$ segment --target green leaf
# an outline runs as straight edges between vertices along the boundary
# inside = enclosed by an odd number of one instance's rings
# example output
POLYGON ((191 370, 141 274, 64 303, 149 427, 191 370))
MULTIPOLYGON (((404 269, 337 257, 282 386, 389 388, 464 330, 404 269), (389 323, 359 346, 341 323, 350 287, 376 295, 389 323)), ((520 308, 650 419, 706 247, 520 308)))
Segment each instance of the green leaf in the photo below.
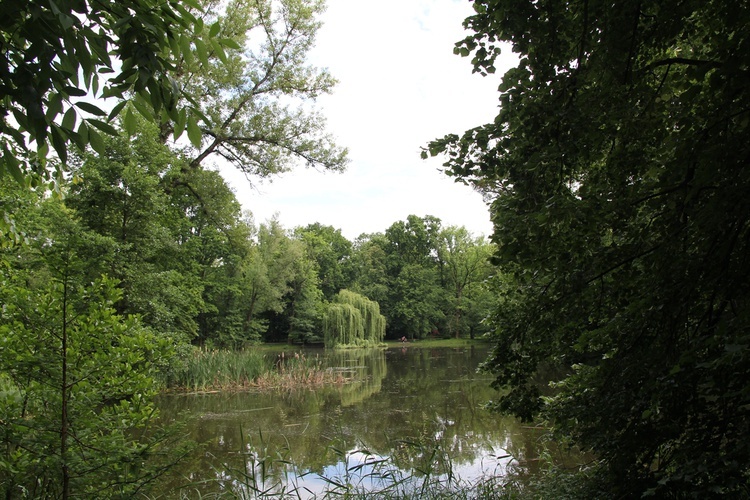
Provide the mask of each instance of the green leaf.
POLYGON ((224 47, 227 47, 236 50, 241 50, 242 48, 239 43, 235 40, 230 38, 224 38, 220 40, 220 42, 224 47))
POLYGON ((191 64, 193 60, 193 56, 191 44, 191 39, 185 35, 181 35, 180 40, 181 53, 185 61, 189 64, 191 64))
POLYGON ((3 162, 7 170, 18 184, 23 185, 25 181, 25 177, 23 173, 20 168, 20 163, 16 157, 6 148, 8 147, 4 145, 3 150, 3 162))
POLYGON ((114 119, 126 105, 128 101, 122 100, 113 107, 108 116, 108 121, 110 121, 114 119))
POLYGON ((102 131, 112 136, 116 136, 119 135, 118 130, 108 123, 95 119, 86 119, 90 124, 102 131))
POLYGON ((62 122, 62 127, 69 130, 73 130, 75 126, 76 120, 77 115, 74 107, 70 107, 65 113, 62 122))
POLYGON ((60 131, 60 130, 56 125, 52 125, 50 129, 51 133, 52 144, 58 156, 63 164, 67 163, 67 142, 60 131))
POLYGON ((186 9, 178 2, 174 2, 171 7, 175 8, 181 15, 182 13, 181 20, 194 25, 196 21, 196 17, 186 9))
POLYGON ((92 76, 91 81, 91 94, 95 96, 98 93, 99 89, 99 78, 98 76, 95 72, 92 76))
POLYGON ((62 88, 62 92, 69 96, 78 97, 83 97, 87 96, 87 92, 86 91, 73 86, 63 86, 62 88))
POLYGON ((150 121, 154 121, 153 111, 148 104, 144 102, 141 98, 137 98, 132 101, 133 105, 138 112, 145 118, 150 121))
POLYGON ((221 28, 219 21, 217 21, 213 24, 212 24, 209 30, 209 35, 211 38, 215 38, 219 33, 221 28))
POLYGON ((86 142, 82 136, 77 132, 73 130, 70 130, 63 128, 63 132, 67 135, 71 142, 73 142, 81 151, 85 150, 86 142))
POLYGON ((137 121, 135 116, 130 106, 127 110, 123 119, 123 124, 126 132, 128 136, 132 136, 136 132, 137 126, 137 121))
POLYGON ((202 140, 202 132, 195 119, 191 114, 187 120, 187 131, 188 137, 190 141, 194 147, 199 148, 201 144, 202 140))
POLYGON ((78 102, 74 105, 80 109, 88 113, 99 116, 105 116, 108 114, 102 110, 98 107, 90 103, 86 102, 78 102))
POLYGON ((82 120, 79 125, 77 133, 81 138, 83 142, 83 144, 79 146, 83 151, 86 145, 89 141, 89 127, 85 120, 82 120))
POLYGON ((207 48, 204 42, 199 39, 194 40, 195 45, 197 54, 200 61, 205 67, 209 65, 208 53, 207 48))
POLYGON ((218 41, 214 39, 210 39, 210 43, 214 51, 217 55, 221 62, 225 63, 229 62, 222 46, 218 41))
POLYGON ((92 128, 89 128, 89 143, 93 150, 103 157, 106 153, 106 148, 104 140, 98 132, 92 128))
POLYGON ((30 128, 28 120, 25 114, 19 110, 13 107, 12 112, 17 123, 19 124, 23 131, 28 131, 30 128))
POLYGON ((53 121, 56 116, 62 113, 63 107, 63 100, 61 94, 54 92, 50 94, 48 101, 46 116, 49 121, 53 121))
POLYGON ((178 119, 174 121, 173 132, 173 136, 174 140, 178 139, 182 134, 185 128, 187 120, 187 112, 185 108, 179 109, 178 119))
POLYGON ((37 156, 42 159, 46 158, 49 152, 49 146, 47 141, 42 141, 39 145, 37 149, 37 156))
POLYGON ((182 0, 184 3, 193 8, 201 12, 203 12, 203 10, 201 4, 196 0, 182 0))

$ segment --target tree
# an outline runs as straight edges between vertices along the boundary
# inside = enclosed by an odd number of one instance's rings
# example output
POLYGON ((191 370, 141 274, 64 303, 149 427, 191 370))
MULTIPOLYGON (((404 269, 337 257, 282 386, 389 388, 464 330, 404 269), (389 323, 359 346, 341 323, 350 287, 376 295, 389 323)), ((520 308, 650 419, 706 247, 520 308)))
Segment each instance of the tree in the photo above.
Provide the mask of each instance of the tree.
POLYGON ((350 285, 351 279, 351 267, 350 260, 352 249, 352 243, 341 234, 341 229, 336 229, 331 226, 325 226, 318 223, 314 223, 302 228, 297 228, 294 235, 304 242, 309 255, 317 264, 320 287, 326 299, 331 300, 336 293, 350 285))
POLYGON ((368 297, 380 304, 384 315, 388 317, 386 310, 389 291, 389 277, 387 273, 387 257, 386 250, 389 244, 384 233, 362 234, 355 241, 352 248, 351 265, 353 282, 351 290, 368 297))
POLYGON ((578 2, 479 0, 464 25, 475 32, 456 45, 456 52, 473 56, 474 71, 489 74, 506 41, 519 56, 519 64, 504 75, 500 89, 501 112, 493 123, 431 142, 427 154, 446 154, 446 171, 491 196, 497 262, 507 282, 498 316, 495 348, 489 363, 499 387, 508 388, 497 407, 530 418, 540 413, 600 458, 595 476, 601 496, 748 496, 750 409, 750 315, 749 206, 750 174, 750 88, 747 84, 750 8, 746 3, 717 1, 617 2, 578 2), (533 377, 549 364, 561 368, 555 396, 543 399, 533 377))
POLYGON ((439 330, 445 319, 445 312, 446 295, 445 290, 440 286, 437 268, 421 266, 414 264, 407 264, 391 282, 390 299, 392 306, 388 313, 389 333, 391 338, 400 338, 404 336, 412 340, 416 338, 423 338, 435 331, 439 330))
POLYGON ((158 470, 149 466, 150 458, 158 452, 162 434, 153 429, 155 414, 152 398, 158 388, 154 377, 172 353, 170 343, 143 327, 136 317, 119 317, 113 306, 120 296, 113 280, 96 275, 106 257, 115 247, 110 239, 85 230, 59 202, 47 201, 34 213, 24 214, 32 240, 28 245, 3 256, 5 265, 0 268, 0 295, 3 305, 0 315, 0 420, 2 427, 0 466, 0 483, 5 497, 131 497, 144 492, 158 470))
POLYGON ((450 226, 441 230, 439 235, 438 258, 446 289, 450 291, 451 299, 451 309, 448 322, 449 333, 456 338, 467 332, 473 337, 479 321, 483 320, 485 315, 481 312, 472 314, 474 306, 484 310, 484 300, 473 300, 485 298, 482 285, 490 276, 491 272, 489 259, 492 253, 492 247, 486 243, 484 237, 475 238, 463 227, 450 226))
POLYGON ((236 341, 259 341, 268 328, 268 321, 263 314, 283 312, 285 305, 284 298, 291 290, 291 285, 295 277, 295 263, 304 256, 304 249, 301 242, 291 239, 276 218, 266 223, 260 225, 257 231, 257 240, 252 246, 250 252, 242 263, 240 269, 239 280, 244 302, 241 307, 243 318, 242 337, 236 341))
MULTIPOLYGON (((193 241, 188 243, 183 230, 191 222, 178 188, 171 186, 170 180, 176 171, 180 171, 184 161, 159 141, 155 126, 142 121, 138 133, 132 141, 123 136, 104 139, 105 154, 83 153, 80 160, 71 165, 72 182, 65 186, 65 205, 75 210, 85 228, 116 241, 117 251, 108 261, 107 274, 116 279, 123 294, 116 306, 120 314, 140 314, 145 324, 165 335, 176 335, 184 339, 193 339, 198 333, 197 316, 203 307, 200 269, 207 257, 198 254, 200 247, 193 241), (169 187, 172 197, 165 192, 169 187)), ((218 191, 210 189, 211 181, 218 182, 207 173, 196 192, 211 196, 211 210, 226 200, 218 191)), ((204 233, 211 233, 209 229, 201 227, 189 235, 198 237, 202 228, 204 233)), ((193 172, 193 178, 200 178, 200 172, 193 172)), ((231 215, 239 214, 239 204, 231 215)), ((201 218, 203 211, 193 217, 201 218)))
POLYGON ((384 232, 388 243, 386 247, 386 266, 388 281, 387 315, 389 327, 389 337, 394 338, 407 337, 412 339, 421 338, 434 331, 439 330, 445 317, 444 311, 446 298, 438 266, 438 237, 441 225, 440 220, 432 216, 419 217, 414 215, 409 215, 406 221, 396 221, 384 232))
POLYGON ((351 346, 374 346, 382 342, 385 336, 386 322, 385 317, 381 315, 378 303, 370 300, 362 295, 346 290, 341 290, 327 308, 324 318, 324 340, 326 347, 351 346))
POLYGON ((259 0, 251 2, 240 0, 225 2, 205 0, 205 8, 210 14, 204 30, 234 45, 218 51, 216 45, 207 45, 197 38, 193 43, 196 56, 189 50, 184 50, 178 68, 178 80, 192 99, 200 106, 202 122, 186 116, 171 127, 163 129, 166 138, 170 133, 178 137, 185 127, 195 149, 191 153, 191 164, 195 167, 211 156, 217 156, 250 176, 264 177, 289 170, 298 161, 310 166, 342 171, 347 162, 347 151, 336 146, 331 137, 324 132, 325 119, 311 110, 310 102, 333 88, 335 81, 326 70, 313 67, 307 62, 307 55, 313 44, 320 23, 316 18, 324 8, 322 0, 259 0))
POLYGON ((318 277, 315 262, 303 256, 294 262, 295 272, 290 284, 290 290, 285 298, 286 304, 284 314, 287 341, 304 344, 313 342, 320 343, 322 339, 322 316, 325 305, 323 293, 318 285, 318 277))
POLYGON ((441 221, 437 218, 429 215, 421 218, 415 215, 409 215, 406 221, 397 221, 386 230, 385 234, 389 241, 390 266, 397 271, 406 264, 427 265, 435 264, 436 259, 437 237, 440 229, 441 221))

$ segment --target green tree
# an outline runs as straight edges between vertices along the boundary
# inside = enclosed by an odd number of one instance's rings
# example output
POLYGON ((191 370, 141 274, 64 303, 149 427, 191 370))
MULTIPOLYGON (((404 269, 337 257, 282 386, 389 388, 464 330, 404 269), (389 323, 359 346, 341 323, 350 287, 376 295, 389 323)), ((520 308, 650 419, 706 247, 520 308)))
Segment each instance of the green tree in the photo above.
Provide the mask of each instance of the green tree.
POLYGON ((388 320, 389 338, 398 338, 405 336, 412 339, 421 338, 434 331, 441 329, 445 318, 444 312, 446 297, 438 265, 438 247, 441 224, 440 220, 432 216, 419 217, 415 215, 409 215, 406 221, 397 221, 384 231, 387 242, 385 249, 388 293, 384 308, 388 320))
POLYGON ((327 308, 324 318, 324 342, 326 347, 353 346, 363 347, 368 346, 374 346, 382 342, 385 336, 386 320, 380 312, 378 303, 349 290, 341 290, 327 308))
POLYGON ((204 30, 221 40, 230 41, 233 46, 220 51, 216 44, 207 45, 197 38, 193 43, 195 57, 189 49, 182 52, 178 80, 190 98, 197 102, 205 121, 191 120, 189 116, 162 132, 179 136, 185 126, 194 148, 190 154, 193 167, 212 156, 219 157, 248 175, 263 177, 287 171, 299 161, 309 166, 342 171, 347 162, 346 150, 338 147, 324 130, 325 119, 312 111, 311 100, 332 90, 335 81, 327 71, 310 65, 307 58, 320 24, 317 17, 325 7, 322 0, 271 0, 219 2, 215 0, 205 0, 205 7, 209 14, 204 30))
POLYGON ((302 228, 295 229, 295 236, 304 242, 309 255, 317 264, 318 269, 319 285, 326 299, 331 300, 336 293, 350 285, 351 281, 351 265, 350 260, 352 249, 352 243, 341 234, 341 230, 318 223, 314 223, 302 228))
POLYGON ((488 313, 483 284, 490 276, 492 272, 489 260, 493 250, 483 237, 474 238, 464 227, 452 226, 442 229, 439 235, 438 258, 443 276, 442 281, 450 297, 450 309, 447 313, 448 317, 448 330, 451 335, 457 338, 466 333, 470 334, 472 338, 484 316, 488 313), (476 307, 480 311, 472 311, 476 307))
POLYGON ((268 314, 284 312, 285 305, 285 297, 291 290, 291 285, 295 278, 295 263, 304 256, 304 248, 301 242, 291 239, 276 218, 258 227, 256 238, 247 256, 240 266, 239 282, 243 296, 243 303, 241 309, 243 318, 242 337, 237 341, 259 341, 268 329, 268 314))
POLYGON ((352 248, 351 266, 353 283, 351 289, 379 303, 384 315, 388 316, 386 310, 389 291, 389 278, 387 272, 387 253, 388 241, 383 233, 362 234, 354 242, 352 248))
POLYGON ((446 292, 440 285, 437 268, 421 266, 414 264, 407 264, 391 282, 392 286, 390 293, 391 308, 388 317, 390 338, 399 338, 404 336, 410 339, 423 338, 430 334, 439 330, 445 319, 446 292))
MULTIPOLYGON (((162 254, 160 261, 163 268, 184 278, 186 286, 198 292, 201 301, 196 302, 192 315, 186 311, 186 318, 197 321, 198 335, 193 341, 200 344, 209 339, 222 342, 227 339, 241 336, 242 322, 240 310, 243 302, 240 281, 240 270, 251 249, 250 236, 253 230, 242 218, 241 207, 234 194, 219 173, 198 167, 184 170, 185 163, 180 161, 170 169, 164 179, 164 189, 170 200, 165 225, 170 231, 169 245, 162 254)), ((186 296, 180 293, 176 298, 186 296)))
POLYGON ((2 430, 0 462, 0 483, 6 498, 41 497, 69 498, 75 496, 128 498, 145 491, 159 469, 149 466, 150 457, 160 451, 161 434, 151 429, 155 415, 152 399, 157 387, 155 374, 170 356, 170 344, 141 326, 136 318, 118 316, 113 307, 120 293, 111 279, 95 276, 103 257, 112 252, 114 245, 110 239, 85 230, 59 202, 46 201, 40 213, 24 213, 31 241, 28 245, 3 256, 5 265, 0 268, 0 298, 3 304, 0 314, 0 419, 2 430))
MULTIPOLYGON (((163 334, 175 334, 190 340, 198 334, 197 316, 203 307, 202 286, 198 270, 201 264, 196 253, 188 253, 192 245, 180 244, 181 231, 189 221, 187 212, 176 214, 177 193, 167 196, 168 181, 184 162, 158 140, 155 126, 143 122, 133 141, 123 136, 104 139, 105 154, 85 153, 78 166, 70 167, 74 178, 66 191, 65 204, 76 211, 84 226, 100 235, 112 238, 117 244, 117 251, 108 261, 107 274, 118 280, 123 296, 116 306, 120 314, 140 314, 145 323, 163 334)), ((215 205, 221 200, 217 194, 215 205)))
POLYGON ((750 59, 750 7, 747 3, 718 1, 614 2, 578 2, 479 0, 464 25, 475 33, 456 45, 456 52, 473 56, 474 71, 490 74, 506 41, 519 56, 519 64, 504 75, 500 89, 501 111, 493 123, 431 142, 428 152, 447 154, 446 172, 472 184, 492 197, 493 240, 498 246, 497 260, 506 283, 497 317, 496 346, 489 362, 498 386, 508 388, 497 407, 530 418, 540 411, 560 429, 599 457, 596 485, 604 497, 748 496, 750 451, 745 438, 750 430, 750 397, 746 381, 750 379, 750 262, 748 256, 750 169, 750 88, 746 83, 750 59), (561 368, 555 396, 543 399, 533 377, 549 364, 561 368))
POLYGON ((304 257, 295 261, 295 268, 294 277, 290 284, 290 289, 285 300, 286 304, 284 314, 286 326, 288 324, 286 335, 288 341, 298 343, 319 343, 323 340, 321 335, 322 329, 322 318, 325 305, 323 293, 318 285, 319 281, 314 261, 304 257))
POLYGON ((437 218, 429 215, 421 218, 415 215, 409 215, 406 221, 398 221, 394 223, 384 232, 389 242, 389 249, 388 247, 390 271, 397 274, 404 265, 413 264, 424 266, 432 265, 436 262, 437 240, 441 225, 441 221, 437 218))

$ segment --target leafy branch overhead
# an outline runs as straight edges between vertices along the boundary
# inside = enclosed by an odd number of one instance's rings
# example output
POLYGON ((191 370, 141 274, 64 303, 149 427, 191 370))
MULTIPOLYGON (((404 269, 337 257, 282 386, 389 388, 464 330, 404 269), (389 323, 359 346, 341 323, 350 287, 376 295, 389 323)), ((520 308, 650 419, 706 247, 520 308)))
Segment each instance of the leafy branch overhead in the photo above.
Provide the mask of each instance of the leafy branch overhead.
MULTIPOLYGON (((144 115, 153 120, 195 120, 200 111, 189 99, 182 108, 178 105, 185 94, 173 77, 178 62, 189 47, 177 41, 195 38, 205 32, 201 15, 201 5, 196 0, 158 2, 149 0, 95 2, 82 0, 64 2, 33 0, 24 2, 2 2, 0 73, 0 147, 2 151, 0 174, 8 173, 18 182, 35 184, 48 176, 47 157, 51 147, 62 164, 66 164, 71 143, 81 149, 90 146, 101 153, 104 146, 101 133, 113 135, 118 132, 112 122, 124 107, 126 98, 135 96, 144 115), (111 99, 116 104, 107 110, 101 103, 111 99)), ((208 43, 222 51, 225 41, 208 37, 208 43)))

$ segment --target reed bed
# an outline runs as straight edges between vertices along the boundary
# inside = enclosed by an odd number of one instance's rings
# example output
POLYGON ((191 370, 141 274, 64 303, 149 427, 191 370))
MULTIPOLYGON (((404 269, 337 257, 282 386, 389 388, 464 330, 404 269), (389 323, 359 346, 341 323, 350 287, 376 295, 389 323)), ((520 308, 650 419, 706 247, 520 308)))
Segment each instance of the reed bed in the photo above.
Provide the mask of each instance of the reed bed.
POLYGON ((252 387, 255 380, 263 373, 273 368, 272 364, 266 359, 262 353, 254 350, 241 350, 195 349, 181 358, 173 368, 167 384, 170 390, 204 392, 246 389, 252 387))
POLYGON ((195 349, 177 362, 169 375, 166 385, 170 391, 187 392, 210 392, 233 391, 253 389, 286 389, 313 388, 344 383, 349 381, 343 374, 326 369, 318 356, 310 357, 297 353, 292 354, 282 353, 273 358, 257 350, 215 350, 195 349))
POLYGON ((289 390, 301 388, 316 388, 326 386, 343 384, 351 380, 339 371, 335 371, 324 367, 323 363, 319 356, 309 357, 299 353, 288 355, 283 352, 277 356, 274 364, 276 369, 264 372, 256 379, 256 386, 262 389, 280 389, 289 390))

